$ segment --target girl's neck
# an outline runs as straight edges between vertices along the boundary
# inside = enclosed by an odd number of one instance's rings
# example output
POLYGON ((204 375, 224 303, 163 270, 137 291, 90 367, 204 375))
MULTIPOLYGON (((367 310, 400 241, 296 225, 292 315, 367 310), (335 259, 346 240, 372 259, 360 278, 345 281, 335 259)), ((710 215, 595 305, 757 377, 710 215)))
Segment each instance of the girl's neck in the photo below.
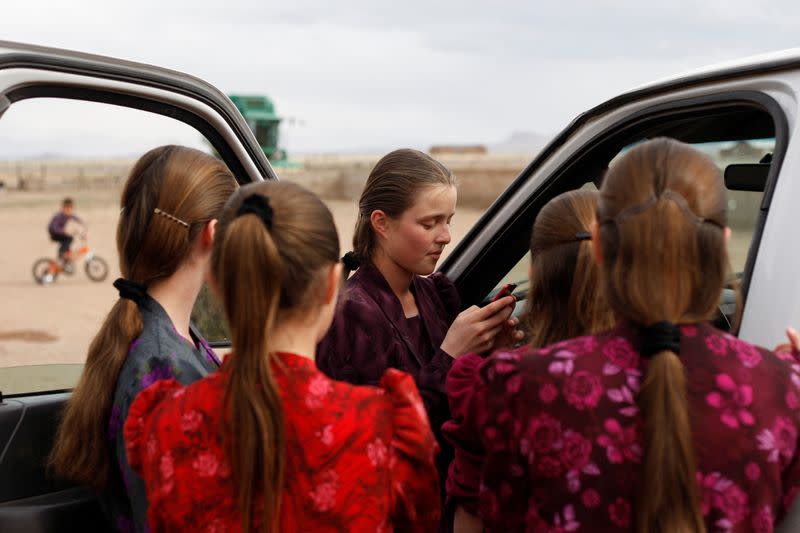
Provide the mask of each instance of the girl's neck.
POLYGON ((414 274, 408 271, 393 261, 382 252, 378 252, 373 259, 373 263, 385 278, 392 291, 398 299, 403 309, 405 317, 412 317, 418 315, 418 310, 414 296, 410 289, 413 280, 414 274))
POLYGON ((314 361, 318 342, 318 328, 316 324, 312 323, 297 321, 285 320, 274 327, 270 333, 269 338, 269 347, 272 352, 279 352, 290 353, 308 358, 314 361))
POLYGON ((162 306, 172 322, 177 332, 186 339, 191 339, 189 328, 191 313, 204 280, 204 272, 198 268, 193 268, 188 265, 180 268, 170 277, 152 284, 148 289, 148 294, 162 306))
POLYGON ((408 271, 393 261, 382 252, 378 251, 373 259, 373 264, 381 273, 396 296, 402 300, 410 293, 410 289, 414 274, 408 271))

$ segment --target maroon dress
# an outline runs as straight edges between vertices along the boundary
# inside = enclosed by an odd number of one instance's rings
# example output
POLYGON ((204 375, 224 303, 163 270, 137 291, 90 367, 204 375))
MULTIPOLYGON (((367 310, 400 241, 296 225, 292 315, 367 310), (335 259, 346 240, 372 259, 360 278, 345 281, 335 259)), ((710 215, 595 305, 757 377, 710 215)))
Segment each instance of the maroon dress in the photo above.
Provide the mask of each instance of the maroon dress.
MULTIPOLYGON (((635 329, 623 324, 610 332, 566 341, 537 351, 528 347, 496 353, 485 361, 473 354, 461 358, 454 364, 446 383, 454 419, 444 426, 444 436, 454 444, 457 452, 447 482, 448 498, 482 518, 488 531, 631 531, 642 454, 641 415, 634 400, 648 361, 636 352, 640 342, 635 329)), ((686 369, 688 397, 702 511, 709 532, 770 532, 786 511, 800 488, 798 433, 800 426, 800 366, 791 354, 776 354, 749 344, 704 324, 681 326, 681 359, 686 369)))
POLYGON ((406 319, 401 303, 379 270, 370 264, 360 267, 348 281, 331 328, 318 347, 316 361, 319 369, 332 378, 356 384, 376 385, 387 368, 397 368, 412 375, 419 389, 433 430, 442 449, 436 463, 443 483, 452 457, 452 447, 441 438, 441 426, 450 416, 445 389, 445 379, 454 359, 439 347, 460 309, 459 295, 453 284, 443 274, 435 273, 428 277, 414 276, 411 287, 418 308, 419 318, 406 319))

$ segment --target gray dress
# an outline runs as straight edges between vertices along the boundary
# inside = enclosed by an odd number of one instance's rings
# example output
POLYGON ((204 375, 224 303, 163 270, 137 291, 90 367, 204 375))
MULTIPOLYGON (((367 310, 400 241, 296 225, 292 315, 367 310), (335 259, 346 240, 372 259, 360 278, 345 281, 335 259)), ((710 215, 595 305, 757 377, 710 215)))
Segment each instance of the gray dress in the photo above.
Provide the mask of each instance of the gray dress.
POLYGON ((162 306, 152 298, 148 297, 139 306, 143 324, 142 334, 131 343, 128 356, 121 371, 116 385, 108 429, 109 444, 112 461, 119 468, 112 468, 107 489, 100 497, 102 504, 114 527, 121 532, 146 531, 147 501, 143 481, 131 470, 126 456, 123 435, 123 427, 131 404, 139 392, 158 380, 174 379, 183 384, 189 384, 205 376, 219 367, 220 361, 203 338, 188 340, 179 334, 162 306))

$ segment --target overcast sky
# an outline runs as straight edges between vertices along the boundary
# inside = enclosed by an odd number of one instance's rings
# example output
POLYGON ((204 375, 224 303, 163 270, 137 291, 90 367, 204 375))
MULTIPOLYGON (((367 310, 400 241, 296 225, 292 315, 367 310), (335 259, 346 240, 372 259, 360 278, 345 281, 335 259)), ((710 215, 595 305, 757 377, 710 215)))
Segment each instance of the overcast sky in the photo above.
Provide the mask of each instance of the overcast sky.
MULTIPOLYGON (((267 94, 274 100, 279 114, 300 121, 281 130, 289 152, 388 149, 399 146, 427 147, 441 143, 498 143, 517 130, 552 136, 582 111, 635 86, 696 67, 758 53, 800 46, 800 2, 793 0, 756 1, 724 0, 651 2, 643 1, 470 2, 335 0, 331 1, 288 0, 283 2, 229 0, 159 1, 61 0, 49 2, 5 0, 0 21, 0 38, 109 55, 181 70, 208 80, 225 92, 267 94)), ((0 158, 48 152, 82 155, 134 154, 160 142, 200 143, 197 133, 148 115, 70 103, 28 101, 11 108, 0 122, 0 158)))

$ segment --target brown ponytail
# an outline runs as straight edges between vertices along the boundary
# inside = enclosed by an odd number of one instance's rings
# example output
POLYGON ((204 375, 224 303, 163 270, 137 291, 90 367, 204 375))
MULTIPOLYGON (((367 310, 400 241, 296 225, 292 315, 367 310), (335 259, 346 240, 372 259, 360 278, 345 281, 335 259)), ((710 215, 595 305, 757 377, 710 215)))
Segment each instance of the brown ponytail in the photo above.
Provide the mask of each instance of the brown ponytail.
MULTIPOLYGON (((195 240, 207 222, 218 217, 226 200, 235 189, 235 182, 230 172, 219 160, 196 150, 178 146, 164 146, 149 151, 138 160, 127 179, 121 198, 121 213, 116 236, 121 273, 124 278, 147 286, 171 276, 189 255, 195 240), (157 208, 183 223, 155 214, 157 208)), ((106 487, 111 469, 116 467, 110 463, 108 436, 111 407, 118 377, 126 359, 131 342, 141 334, 143 325, 137 305, 129 300, 119 300, 112 307, 99 331, 91 342, 82 375, 63 412, 49 461, 58 476, 102 490, 106 487)))
POLYGON ((273 531, 278 523, 285 465, 285 434, 284 413, 274 373, 282 367, 269 345, 270 335, 286 317, 304 315, 320 303, 324 270, 339 260, 338 237, 331 213, 315 195, 296 185, 285 182, 263 182, 242 187, 230 200, 218 225, 212 261, 212 271, 221 295, 230 328, 233 350, 226 363, 230 376, 224 400, 225 422, 223 437, 237 492, 243 531, 249 531, 253 526, 254 510, 264 504, 260 517, 263 531, 273 531), (252 212, 237 214, 247 198, 261 194, 269 205, 269 221, 252 212), (254 501, 261 494, 261 502, 254 501))
POLYGON ((637 531, 645 533, 696 533, 706 531, 699 503, 699 493, 695 477, 696 468, 692 442, 684 368, 676 353, 665 351, 653 355, 638 396, 638 403, 644 417, 644 457, 642 463, 642 485, 636 509, 637 531))
POLYGON ((274 242, 261 220, 254 214, 234 219, 220 244, 218 280, 229 322, 234 356, 229 361, 229 381, 224 402, 229 416, 229 427, 225 432, 237 438, 227 440, 227 453, 231 460, 233 478, 238 481, 238 497, 244 532, 249 530, 251 512, 256 479, 264 484, 264 517, 270 517, 272 523, 265 522, 269 531, 275 526, 274 519, 279 515, 285 456, 283 411, 272 369, 267 332, 275 327, 278 310, 283 265, 274 242))
POLYGON ((577 190, 561 194, 548 202, 538 214, 532 230, 530 250, 532 271, 524 321, 530 345, 535 348, 575 337, 597 333, 613 326, 614 316, 607 303, 597 264, 594 260, 591 241, 585 239, 596 216, 596 208, 599 195, 595 191, 577 190))
MULTIPOLYGON (((712 317, 723 285, 727 262, 724 231, 726 220, 725 190, 719 170, 709 158, 686 145, 669 139, 657 139, 640 144, 618 160, 606 175, 601 191, 598 214, 603 262, 602 269, 610 305, 620 318, 643 327, 664 321, 676 324, 706 321, 712 317)), ((644 420, 644 457, 641 469, 641 488, 636 504, 636 530, 645 533, 706 532, 700 505, 684 368, 675 352, 663 350, 651 356, 637 400, 644 420)))
MULTIPOLYGON (((353 256, 361 265, 371 263, 375 251, 376 241, 370 218, 373 211, 380 210, 394 220, 414 204, 417 194, 424 188, 438 185, 455 186, 456 180, 452 172, 434 158, 420 151, 409 149, 398 149, 382 157, 371 171, 359 200, 359 214, 355 226, 353 237, 353 256)), ((352 259, 345 263, 345 278, 355 264, 352 259)))

